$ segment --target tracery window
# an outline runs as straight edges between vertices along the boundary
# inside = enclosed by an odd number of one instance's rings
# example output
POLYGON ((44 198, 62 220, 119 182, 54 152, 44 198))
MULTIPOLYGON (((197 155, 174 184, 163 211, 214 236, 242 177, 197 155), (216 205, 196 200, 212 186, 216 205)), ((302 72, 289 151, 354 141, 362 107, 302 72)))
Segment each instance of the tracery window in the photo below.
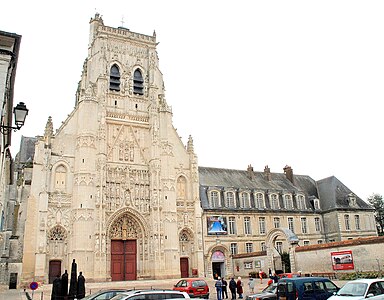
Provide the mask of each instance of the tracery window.
POLYGON ((48 234, 48 239, 52 241, 63 241, 66 237, 66 230, 62 227, 58 225, 57 225, 50 230, 48 234))
POLYGON ((143 82, 144 83, 143 77, 141 72, 140 69, 137 68, 134 72, 133 85, 133 92, 134 94, 143 95, 144 86, 143 82))
POLYGON ((110 85, 109 89, 112 90, 116 91, 120 91, 120 74, 119 67, 115 64, 113 65, 112 66, 110 72, 110 85))
POLYGON ((62 165, 61 165, 57 167, 55 171, 55 189, 58 190, 65 190, 66 186, 67 169, 62 165))

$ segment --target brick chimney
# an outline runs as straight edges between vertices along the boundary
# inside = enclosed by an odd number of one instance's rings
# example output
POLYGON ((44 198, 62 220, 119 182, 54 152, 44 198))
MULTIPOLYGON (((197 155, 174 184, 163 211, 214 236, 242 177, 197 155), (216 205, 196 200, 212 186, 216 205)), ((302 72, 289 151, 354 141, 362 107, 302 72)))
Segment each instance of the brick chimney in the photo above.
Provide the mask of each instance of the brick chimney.
POLYGON ((267 164, 264 169, 264 176, 267 181, 271 181, 271 174, 270 169, 267 164))
POLYGON ((249 179, 252 180, 254 179, 254 174, 253 167, 250 165, 248 165, 247 170, 249 179))
POLYGON ((283 168, 285 169, 283 169, 287 179, 290 181, 292 182, 290 183, 294 183, 293 180, 293 169, 289 166, 287 165, 283 168))

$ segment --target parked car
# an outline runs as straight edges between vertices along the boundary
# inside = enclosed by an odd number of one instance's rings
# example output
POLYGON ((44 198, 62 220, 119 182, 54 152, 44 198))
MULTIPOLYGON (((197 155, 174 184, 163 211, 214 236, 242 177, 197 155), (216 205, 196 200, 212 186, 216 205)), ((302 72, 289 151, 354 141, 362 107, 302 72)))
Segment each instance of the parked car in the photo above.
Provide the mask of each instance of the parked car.
POLYGON ((261 291, 261 292, 255 294, 251 294, 247 296, 246 295, 246 300, 276 300, 277 298, 277 283, 272 283, 261 291))
POLYGON ((367 298, 372 299, 384 299, 384 279, 358 279, 351 281, 347 282, 337 293, 329 298, 331 300, 358 300, 367 298))
POLYGON ((295 278, 283 278, 279 280, 277 288, 277 299, 282 300, 326 300, 336 292, 340 289, 330 280, 326 278, 320 277, 297 277, 295 278))
POLYGON ((163 300, 170 299, 174 300, 178 299, 179 300, 190 299, 189 295, 185 292, 170 290, 162 290, 153 289, 149 290, 133 290, 123 293, 121 293, 113 297, 111 300, 163 300))
POLYGON ((130 291, 131 290, 123 289, 110 289, 106 290, 102 290, 91 294, 83 298, 83 300, 109 300, 116 295, 120 293, 122 293, 130 291))
POLYGON ((174 285, 173 290, 182 291, 188 293, 188 295, 192 298, 196 297, 209 299, 209 287, 207 283, 204 279, 198 278, 186 278, 180 280, 174 285))

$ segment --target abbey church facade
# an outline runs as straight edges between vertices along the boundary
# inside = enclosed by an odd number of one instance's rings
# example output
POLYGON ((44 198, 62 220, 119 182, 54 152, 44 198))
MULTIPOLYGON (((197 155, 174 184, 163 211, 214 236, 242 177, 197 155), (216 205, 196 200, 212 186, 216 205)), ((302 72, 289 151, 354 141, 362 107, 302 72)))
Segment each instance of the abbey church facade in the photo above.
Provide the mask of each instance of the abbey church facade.
POLYGON ((153 278, 178 277, 180 273, 180 258, 189 257, 188 261, 182 261, 183 267, 203 270, 203 248, 200 231, 202 210, 199 201, 198 168, 191 138, 185 148, 172 124, 172 112, 165 99, 163 78, 158 66, 158 59, 156 51, 156 37, 133 33, 126 29, 105 27, 100 16, 96 15, 90 22, 89 54, 84 64, 82 75, 78 88, 75 108, 54 135, 52 121, 48 120, 44 135, 36 144, 33 169, 33 178, 28 203, 25 236, 23 260, 23 279, 46 280, 47 274, 60 274, 64 268, 70 270, 70 263, 74 257, 82 271, 88 278, 96 281, 153 278), (179 244, 180 236, 184 236, 182 251, 179 244))
POLYGON ((199 167, 191 136, 185 146, 172 125, 172 111, 166 100, 162 75, 156 50, 156 35, 139 34, 122 27, 116 28, 105 26, 100 14, 91 19, 88 53, 77 90, 75 108, 58 129, 54 131, 52 118, 48 118, 44 134, 36 138, 23 137, 19 154, 16 158, 16 181, 9 188, 9 202, 6 223, 10 225, 2 228, 0 239, 1 260, 0 265, 0 281, 7 282, 10 273, 17 274, 19 284, 33 281, 52 282, 54 277, 70 269, 73 258, 88 281, 115 281, 221 275, 227 276, 260 268, 280 268, 277 257, 299 245, 311 245, 377 235, 373 209, 334 176, 317 181, 306 175, 294 175, 291 166, 285 166, 282 173, 273 173, 266 165, 263 172, 255 172, 251 166, 243 170, 199 167), (266 256, 265 260, 251 259, 242 265, 235 264, 232 258, 243 253, 266 256))

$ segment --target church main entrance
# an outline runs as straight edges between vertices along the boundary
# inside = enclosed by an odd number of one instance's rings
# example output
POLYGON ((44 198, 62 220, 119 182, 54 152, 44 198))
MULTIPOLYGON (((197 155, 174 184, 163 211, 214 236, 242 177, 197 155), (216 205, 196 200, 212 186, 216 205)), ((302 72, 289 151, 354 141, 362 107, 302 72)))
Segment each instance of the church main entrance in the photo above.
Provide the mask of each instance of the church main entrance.
POLYGON ((137 259, 137 250, 136 240, 111 240, 111 273, 112 281, 116 281, 137 280, 137 267, 136 263, 137 259))

